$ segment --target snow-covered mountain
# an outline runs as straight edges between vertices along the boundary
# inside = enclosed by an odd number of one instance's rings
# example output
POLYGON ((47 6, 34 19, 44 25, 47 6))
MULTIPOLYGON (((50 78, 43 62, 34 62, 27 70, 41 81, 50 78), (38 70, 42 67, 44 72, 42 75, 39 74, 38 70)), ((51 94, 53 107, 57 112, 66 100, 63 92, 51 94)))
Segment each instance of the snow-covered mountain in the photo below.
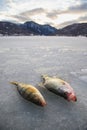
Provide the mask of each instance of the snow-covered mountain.
POLYGON ((6 22, 2 21, 1 23, 0 21, 0 34, 5 35, 55 35, 57 33, 57 29, 49 25, 41 25, 36 23, 32 21, 29 21, 28 23, 28 21, 23 24, 14 24, 16 23, 6 22))
POLYGON ((87 23, 78 23, 70 25, 61 29, 56 29, 56 28, 51 26, 47 24, 48 25, 41 25, 32 21, 28 21, 22 24, 18 23, 18 24, 10 22, 2 21, 0 23, 0 35, 30 35, 28 36, 33 35, 43 35, 52 36, 59 35, 63 36, 61 35, 70 36, 77 36, 81 35, 83 36, 87 36, 87 23))
POLYGON ((30 22, 25 22, 24 24, 26 27, 28 29, 34 33, 38 35, 55 35, 57 33, 57 29, 49 25, 41 25, 32 21, 28 21, 30 22))
POLYGON ((58 29, 58 33, 57 31, 58 35, 62 35, 71 36, 81 36, 79 35, 83 36, 87 36, 87 23, 76 23, 71 25, 70 25, 63 28, 59 30, 58 29))

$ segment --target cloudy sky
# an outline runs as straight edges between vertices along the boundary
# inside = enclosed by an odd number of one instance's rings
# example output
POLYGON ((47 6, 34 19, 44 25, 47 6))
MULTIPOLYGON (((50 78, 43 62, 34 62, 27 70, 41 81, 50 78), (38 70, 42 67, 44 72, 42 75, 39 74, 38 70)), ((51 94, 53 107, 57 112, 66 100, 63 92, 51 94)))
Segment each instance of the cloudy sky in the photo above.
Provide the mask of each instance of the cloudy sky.
POLYGON ((0 21, 6 21, 19 22, 24 23, 26 21, 34 21, 40 24, 49 24, 55 27, 60 28, 65 26, 71 24, 78 22, 87 22, 87 0, 0 0, 0 21))

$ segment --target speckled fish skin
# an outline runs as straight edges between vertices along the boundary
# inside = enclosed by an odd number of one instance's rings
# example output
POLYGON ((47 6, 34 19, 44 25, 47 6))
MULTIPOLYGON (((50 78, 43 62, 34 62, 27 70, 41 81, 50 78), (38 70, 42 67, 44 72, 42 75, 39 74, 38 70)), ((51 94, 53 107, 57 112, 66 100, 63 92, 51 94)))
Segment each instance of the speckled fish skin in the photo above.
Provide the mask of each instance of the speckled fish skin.
POLYGON ((50 91, 58 95, 63 97, 64 98, 69 101, 77 101, 77 98, 73 89, 67 82, 63 80, 56 77, 52 77, 45 75, 42 76, 43 81, 43 85, 50 91))
POLYGON ((15 82, 10 82, 11 84, 16 85, 19 92, 22 96, 24 98, 27 100, 28 100, 36 104, 37 105, 41 106, 45 106, 46 104, 46 102, 42 95, 39 91, 39 90, 34 87, 34 86, 27 84, 15 82))

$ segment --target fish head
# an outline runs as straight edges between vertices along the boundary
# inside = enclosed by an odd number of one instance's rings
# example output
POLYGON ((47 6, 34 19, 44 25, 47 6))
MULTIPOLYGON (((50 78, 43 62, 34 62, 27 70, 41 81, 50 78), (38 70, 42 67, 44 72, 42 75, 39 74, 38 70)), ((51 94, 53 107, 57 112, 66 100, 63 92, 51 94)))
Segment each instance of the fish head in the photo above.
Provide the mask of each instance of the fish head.
POLYGON ((49 77, 48 75, 43 75, 41 76, 42 78, 43 83, 45 83, 47 79, 48 81, 49 77))
POLYGON ((39 105, 43 107, 46 105, 46 101, 43 99, 39 99, 38 102, 39 105))
POLYGON ((66 82, 64 82, 65 90, 65 91, 67 98, 68 101, 72 101, 76 102, 77 100, 76 94, 74 92, 73 88, 66 82))
POLYGON ((68 102, 69 101, 73 101, 76 102, 77 100, 77 98, 75 94, 73 93, 75 92, 69 92, 71 93, 66 93, 67 97, 68 102))
POLYGON ((43 97, 43 96, 36 94, 34 98, 34 103, 40 106, 44 107, 46 104, 46 102, 44 98, 43 97))

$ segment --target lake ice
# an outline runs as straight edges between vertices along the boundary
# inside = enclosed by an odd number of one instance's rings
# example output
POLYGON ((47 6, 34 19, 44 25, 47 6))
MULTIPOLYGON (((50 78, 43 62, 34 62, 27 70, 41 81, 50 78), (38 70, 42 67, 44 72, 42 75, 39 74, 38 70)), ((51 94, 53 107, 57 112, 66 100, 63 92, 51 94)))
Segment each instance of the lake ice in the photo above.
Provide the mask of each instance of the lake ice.
POLYGON ((23 129, 30 130, 87 130, 87 38, 85 37, 50 37, 42 36, 24 37, 18 36, 20 37, 0 37, 0 130, 25 130, 23 129), (69 83, 70 83, 76 93, 77 97, 77 102, 75 103, 66 101, 63 98, 56 95, 50 92, 44 88, 38 86, 38 83, 42 82, 41 81, 41 75, 43 74, 47 74, 53 76, 57 76, 65 80, 69 83), (43 108, 39 107, 34 104, 23 99, 19 94, 16 89, 16 87, 9 84, 9 81, 17 81, 31 84, 37 87, 40 91, 44 97, 47 102, 47 106, 43 108))

